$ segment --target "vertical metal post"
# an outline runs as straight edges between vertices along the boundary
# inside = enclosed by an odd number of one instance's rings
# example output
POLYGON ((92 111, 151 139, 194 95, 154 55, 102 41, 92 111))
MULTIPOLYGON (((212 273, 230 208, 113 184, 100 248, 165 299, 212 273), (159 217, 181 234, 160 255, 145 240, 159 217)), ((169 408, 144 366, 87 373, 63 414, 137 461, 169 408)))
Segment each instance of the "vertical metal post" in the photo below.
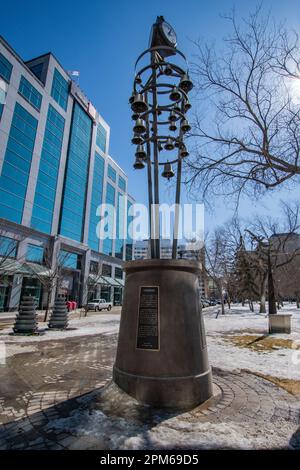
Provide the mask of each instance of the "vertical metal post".
MULTIPOLYGON (((151 259, 156 258, 155 245, 153 236, 155 232, 154 222, 153 217, 153 210, 152 212, 153 204, 152 179, 152 172, 151 155, 150 134, 149 118, 149 114, 147 114, 146 118, 147 136, 148 140, 146 145, 147 157, 147 167, 148 189, 148 194, 149 216, 150 240, 150 245, 151 259)), ((146 91, 145 96, 146 102, 148 102, 148 94, 146 91)))
MULTIPOLYGON (((182 159, 180 155, 181 150, 179 147, 178 152, 177 175, 176 187, 175 204, 174 226, 173 235, 172 256, 172 260, 177 258, 178 235, 179 221, 179 215, 180 209, 179 205, 180 203, 181 187, 182 165, 182 159)), ((182 142, 183 133, 181 129, 180 131, 179 138, 182 142)), ((183 100, 181 106, 181 111, 184 112, 184 105, 183 100)))
POLYGON ((158 132, 157 117, 157 91, 156 87, 157 83, 156 76, 156 61, 155 52, 151 52, 151 61, 153 73, 152 82, 153 111, 153 145, 154 167, 154 192, 155 214, 155 257, 160 259, 160 234, 159 211, 159 176, 158 153, 158 147, 157 136, 158 132))

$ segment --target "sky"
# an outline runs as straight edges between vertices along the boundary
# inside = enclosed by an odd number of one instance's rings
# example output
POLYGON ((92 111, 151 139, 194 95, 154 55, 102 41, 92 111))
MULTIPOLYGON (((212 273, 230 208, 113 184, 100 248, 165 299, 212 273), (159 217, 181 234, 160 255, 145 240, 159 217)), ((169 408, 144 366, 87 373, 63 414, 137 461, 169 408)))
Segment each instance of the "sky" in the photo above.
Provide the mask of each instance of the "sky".
MULTIPOLYGON (((256 2, 223 0, 153 0, 149 1, 125 0, 58 0, 11 0, 7 2, 0 1, 0 33, 24 60, 52 51, 66 70, 80 70, 80 86, 111 127, 110 154, 126 172, 129 178, 129 191, 138 202, 147 202, 146 179, 146 172, 133 171, 134 149, 130 142, 132 131, 131 111, 128 105, 128 99, 131 93, 134 74, 134 63, 138 55, 147 48, 151 26, 158 15, 163 15, 176 31, 178 40, 178 47, 191 61, 195 50, 192 41, 198 39, 206 41, 223 39, 227 32, 227 25, 222 16, 234 7, 238 15, 246 16, 255 6, 256 2)), ((289 27, 300 31, 300 15, 299 0, 267 0, 263 2, 265 9, 270 8, 273 16, 278 20, 286 21, 289 27)), ((256 202, 243 198, 240 213, 250 215, 255 212, 264 213, 276 213, 280 199, 295 198, 300 196, 300 192, 279 191, 264 199, 256 202)), ((232 205, 230 200, 220 197, 212 202, 210 210, 206 210, 205 225, 207 229, 211 229, 229 219, 232 214, 232 205)), ((189 200, 188 192, 184 192, 184 199, 189 200)), ((168 191, 161 194, 168 200, 168 191)))

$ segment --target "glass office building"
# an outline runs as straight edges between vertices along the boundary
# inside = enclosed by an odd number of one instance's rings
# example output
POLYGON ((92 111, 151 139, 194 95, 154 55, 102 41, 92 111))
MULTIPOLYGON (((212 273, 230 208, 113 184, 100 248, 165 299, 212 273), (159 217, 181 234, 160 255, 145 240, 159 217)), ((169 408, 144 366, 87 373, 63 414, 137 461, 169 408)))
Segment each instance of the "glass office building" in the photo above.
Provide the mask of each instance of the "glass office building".
POLYGON ((43 307, 43 286, 34 274, 45 268, 54 268, 60 262, 64 269, 64 276, 61 288, 67 298, 83 303, 88 295, 105 297, 121 303, 124 282, 121 267, 124 260, 132 259, 132 240, 128 237, 126 228, 130 220, 126 211, 134 201, 128 194, 128 180, 125 173, 109 154, 110 128, 94 106, 51 53, 24 62, 4 39, 0 37, 0 79, 2 84, 0 106, 0 310, 17 308, 22 295, 28 293, 36 296, 39 306, 43 307), (96 232, 101 217, 97 210, 102 201, 111 204, 116 209, 108 215, 107 231, 108 239, 100 240, 96 232), (10 271, 1 275, 1 262, 10 260, 10 271), (91 275, 98 280, 89 293, 89 281, 91 275), (4 252, 12 243, 14 248, 8 254, 4 252))

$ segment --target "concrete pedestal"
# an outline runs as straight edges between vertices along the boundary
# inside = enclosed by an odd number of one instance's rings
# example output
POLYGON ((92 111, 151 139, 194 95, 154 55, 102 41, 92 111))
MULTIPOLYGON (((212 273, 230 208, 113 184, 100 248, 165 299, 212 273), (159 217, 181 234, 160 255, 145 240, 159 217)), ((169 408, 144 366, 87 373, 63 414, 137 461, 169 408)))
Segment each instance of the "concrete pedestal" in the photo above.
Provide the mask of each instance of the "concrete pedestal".
POLYGON ((153 406, 188 409, 202 403, 213 395, 211 371, 208 361, 205 331, 199 302, 198 285, 198 276, 201 266, 199 262, 186 260, 138 260, 127 262, 124 266, 126 276, 122 311, 117 354, 113 372, 114 381, 119 387, 139 401, 153 406))
POLYGON ((60 295, 56 298, 53 310, 49 321, 48 326, 51 330, 53 328, 56 329, 66 329, 68 326, 68 313, 66 305, 65 297, 61 295, 60 295))
POLYGON ((275 333, 283 333, 290 334, 291 332, 291 319, 292 315, 290 314, 280 314, 276 313, 278 314, 273 314, 269 315, 269 332, 270 334, 275 333))

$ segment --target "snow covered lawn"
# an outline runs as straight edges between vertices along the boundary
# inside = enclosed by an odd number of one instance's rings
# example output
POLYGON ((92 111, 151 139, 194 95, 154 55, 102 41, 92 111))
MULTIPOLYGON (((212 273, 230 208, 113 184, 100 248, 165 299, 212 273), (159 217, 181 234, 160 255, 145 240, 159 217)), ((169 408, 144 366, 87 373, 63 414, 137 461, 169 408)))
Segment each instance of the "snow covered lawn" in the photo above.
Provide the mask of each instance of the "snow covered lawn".
MULTIPOLYGON (((203 311, 205 322, 210 363, 215 367, 231 371, 241 369, 245 369, 266 375, 296 380, 300 380, 300 309, 297 310, 295 304, 286 304, 280 313, 292 313, 292 331, 291 335, 285 334, 268 335, 268 318, 266 314, 253 313, 249 311, 249 306, 233 305, 231 309, 226 309, 226 313, 223 317, 220 313, 217 319, 216 317, 217 308, 209 311, 203 311), (271 343, 270 339, 274 338, 274 344, 273 348, 259 350, 259 347, 254 348, 243 345, 242 336, 248 336, 253 335, 253 340, 260 336, 263 338, 266 334, 269 343, 271 343), (286 340, 281 342, 286 347, 280 347, 276 345, 277 339, 286 340), (236 345, 239 335, 241 345, 236 345)), ((256 341, 256 345, 259 346, 259 341, 256 341)), ((258 305, 256 305, 256 312, 258 309, 258 305)))

